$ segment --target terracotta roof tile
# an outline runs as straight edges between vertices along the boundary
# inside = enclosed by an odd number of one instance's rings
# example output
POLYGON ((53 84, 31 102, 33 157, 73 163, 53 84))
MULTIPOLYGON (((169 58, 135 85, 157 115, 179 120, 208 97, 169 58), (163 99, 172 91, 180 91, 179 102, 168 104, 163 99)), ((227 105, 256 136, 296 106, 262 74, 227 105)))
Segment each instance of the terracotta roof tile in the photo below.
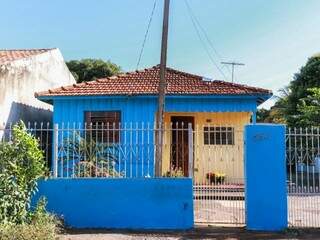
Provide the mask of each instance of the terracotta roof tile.
MULTIPOLYGON (((159 75, 160 69, 158 65, 153 67, 139 71, 124 73, 112 77, 99 79, 85 83, 74 84, 70 86, 66 86, 42 92, 35 93, 37 97, 44 96, 70 96, 115 95, 154 95, 158 93, 159 75)), ((213 95, 246 95, 267 94, 271 94, 271 91, 265 89, 259 88, 217 80, 211 81, 206 81, 200 76, 167 68, 166 75, 167 84, 166 89, 166 94, 172 95, 177 94, 181 94, 202 95, 206 94, 213 95)))
POLYGON ((53 49, 14 49, 12 50, 0 50, 0 65, 3 64, 17 60, 18 60, 43 53, 53 49))

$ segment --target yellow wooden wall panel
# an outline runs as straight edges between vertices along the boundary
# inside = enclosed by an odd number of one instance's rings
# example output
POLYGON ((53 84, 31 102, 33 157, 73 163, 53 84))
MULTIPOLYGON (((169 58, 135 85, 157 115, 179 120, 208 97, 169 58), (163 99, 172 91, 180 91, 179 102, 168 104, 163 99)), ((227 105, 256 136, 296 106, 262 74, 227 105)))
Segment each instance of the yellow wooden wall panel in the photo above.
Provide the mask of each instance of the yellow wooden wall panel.
POLYGON ((200 182, 206 182, 206 174, 210 172, 218 172, 226 174, 226 181, 242 181, 244 173, 243 166, 243 131, 244 125, 250 123, 251 113, 247 112, 206 113, 198 112, 196 113, 165 113, 165 118, 166 129, 164 139, 163 160, 162 165, 163 173, 167 172, 170 168, 171 134, 171 130, 169 130, 171 116, 194 116, 195 125, 194 148, 194 166, 195 170, 194 173, 195 181, 200 182), (235 130, 235 145, 204 145, 203 126, 232 126, 235 130))

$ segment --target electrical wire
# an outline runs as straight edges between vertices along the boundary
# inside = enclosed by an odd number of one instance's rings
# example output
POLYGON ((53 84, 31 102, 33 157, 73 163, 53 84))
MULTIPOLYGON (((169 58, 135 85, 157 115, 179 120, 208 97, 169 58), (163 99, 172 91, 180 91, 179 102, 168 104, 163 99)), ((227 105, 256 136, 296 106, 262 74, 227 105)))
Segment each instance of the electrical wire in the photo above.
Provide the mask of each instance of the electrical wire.
POLYGON ((206 30, 205 29, 201 24, 200 22, 192 10, 192 9, 189 3, 188 4, 188 0, 185 0, 186 5, 189 10, 191 15, 193 15, 193 17, 195 21, 198 25, 200 29, 205 37, 208 43, 215 53, 221 62, 222 60, 223 62, 223 59, 221 55, 218 51, 214 46, 213 42, 212 41, 209 37, 206 30))
POLYGON ((154 0, 153 8, 152 9, 149 19, 146 31, 144 37, 141 48, 138 59, 136 67, 136 70, 138 70, 141 60, 145 46, 146 41, 148 36, 149 30, 151 25, 155 10, 156 6, 157 0, 154 0))
POLYGON ((200 30, 201 30, 210 47, 211 47, 219 59, 222 61, 222 57, 221 56, 216 49, 213 44, 205 30, 201 25, 199 21, 194 14, 187 0, 184 0, 186 6, 191 20, 194 27, 197 35, 203 47, 209 58, 213 64, 215 66, 225 79, 228 79, 223 71, 215 61, 210 52, 205 42, 201 36, 200 30))

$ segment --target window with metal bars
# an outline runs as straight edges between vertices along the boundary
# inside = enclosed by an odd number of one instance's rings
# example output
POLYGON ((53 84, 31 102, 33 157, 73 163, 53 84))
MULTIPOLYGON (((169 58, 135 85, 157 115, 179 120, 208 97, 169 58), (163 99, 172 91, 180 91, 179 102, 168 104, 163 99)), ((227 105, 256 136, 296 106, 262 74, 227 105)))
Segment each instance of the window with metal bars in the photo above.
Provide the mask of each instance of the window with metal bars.
POLYGON ((120 131, 119 127, 120 127, 121 111, 86 111, 85 114, 86 130, 87 134, 87 138, 89 137, 93 140, 98 142, 109 143, 119 143, 120 135, 120 131))
POLYGON ((204 127, 204 144, 207 145, 234 145, 234 128, 232 127, 204 127))

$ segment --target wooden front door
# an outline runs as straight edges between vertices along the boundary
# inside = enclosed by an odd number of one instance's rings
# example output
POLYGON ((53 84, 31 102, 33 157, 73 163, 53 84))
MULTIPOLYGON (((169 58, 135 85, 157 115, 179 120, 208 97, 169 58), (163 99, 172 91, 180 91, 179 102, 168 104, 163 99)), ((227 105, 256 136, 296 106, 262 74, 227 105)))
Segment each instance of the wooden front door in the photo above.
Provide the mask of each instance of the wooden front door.
POLYGON ((192 129, 194 126, 194 117, 188 116, 173 116, 172 118, 171 116, 172 128, 172 132, 171 155, 170 162, 172 170, 177 171, 182 171, 184 176, 188 177, 188 168, 189 150, 188 146, 189 142, 188 131, 188 126, 190 122, 192 125, 192 129))

